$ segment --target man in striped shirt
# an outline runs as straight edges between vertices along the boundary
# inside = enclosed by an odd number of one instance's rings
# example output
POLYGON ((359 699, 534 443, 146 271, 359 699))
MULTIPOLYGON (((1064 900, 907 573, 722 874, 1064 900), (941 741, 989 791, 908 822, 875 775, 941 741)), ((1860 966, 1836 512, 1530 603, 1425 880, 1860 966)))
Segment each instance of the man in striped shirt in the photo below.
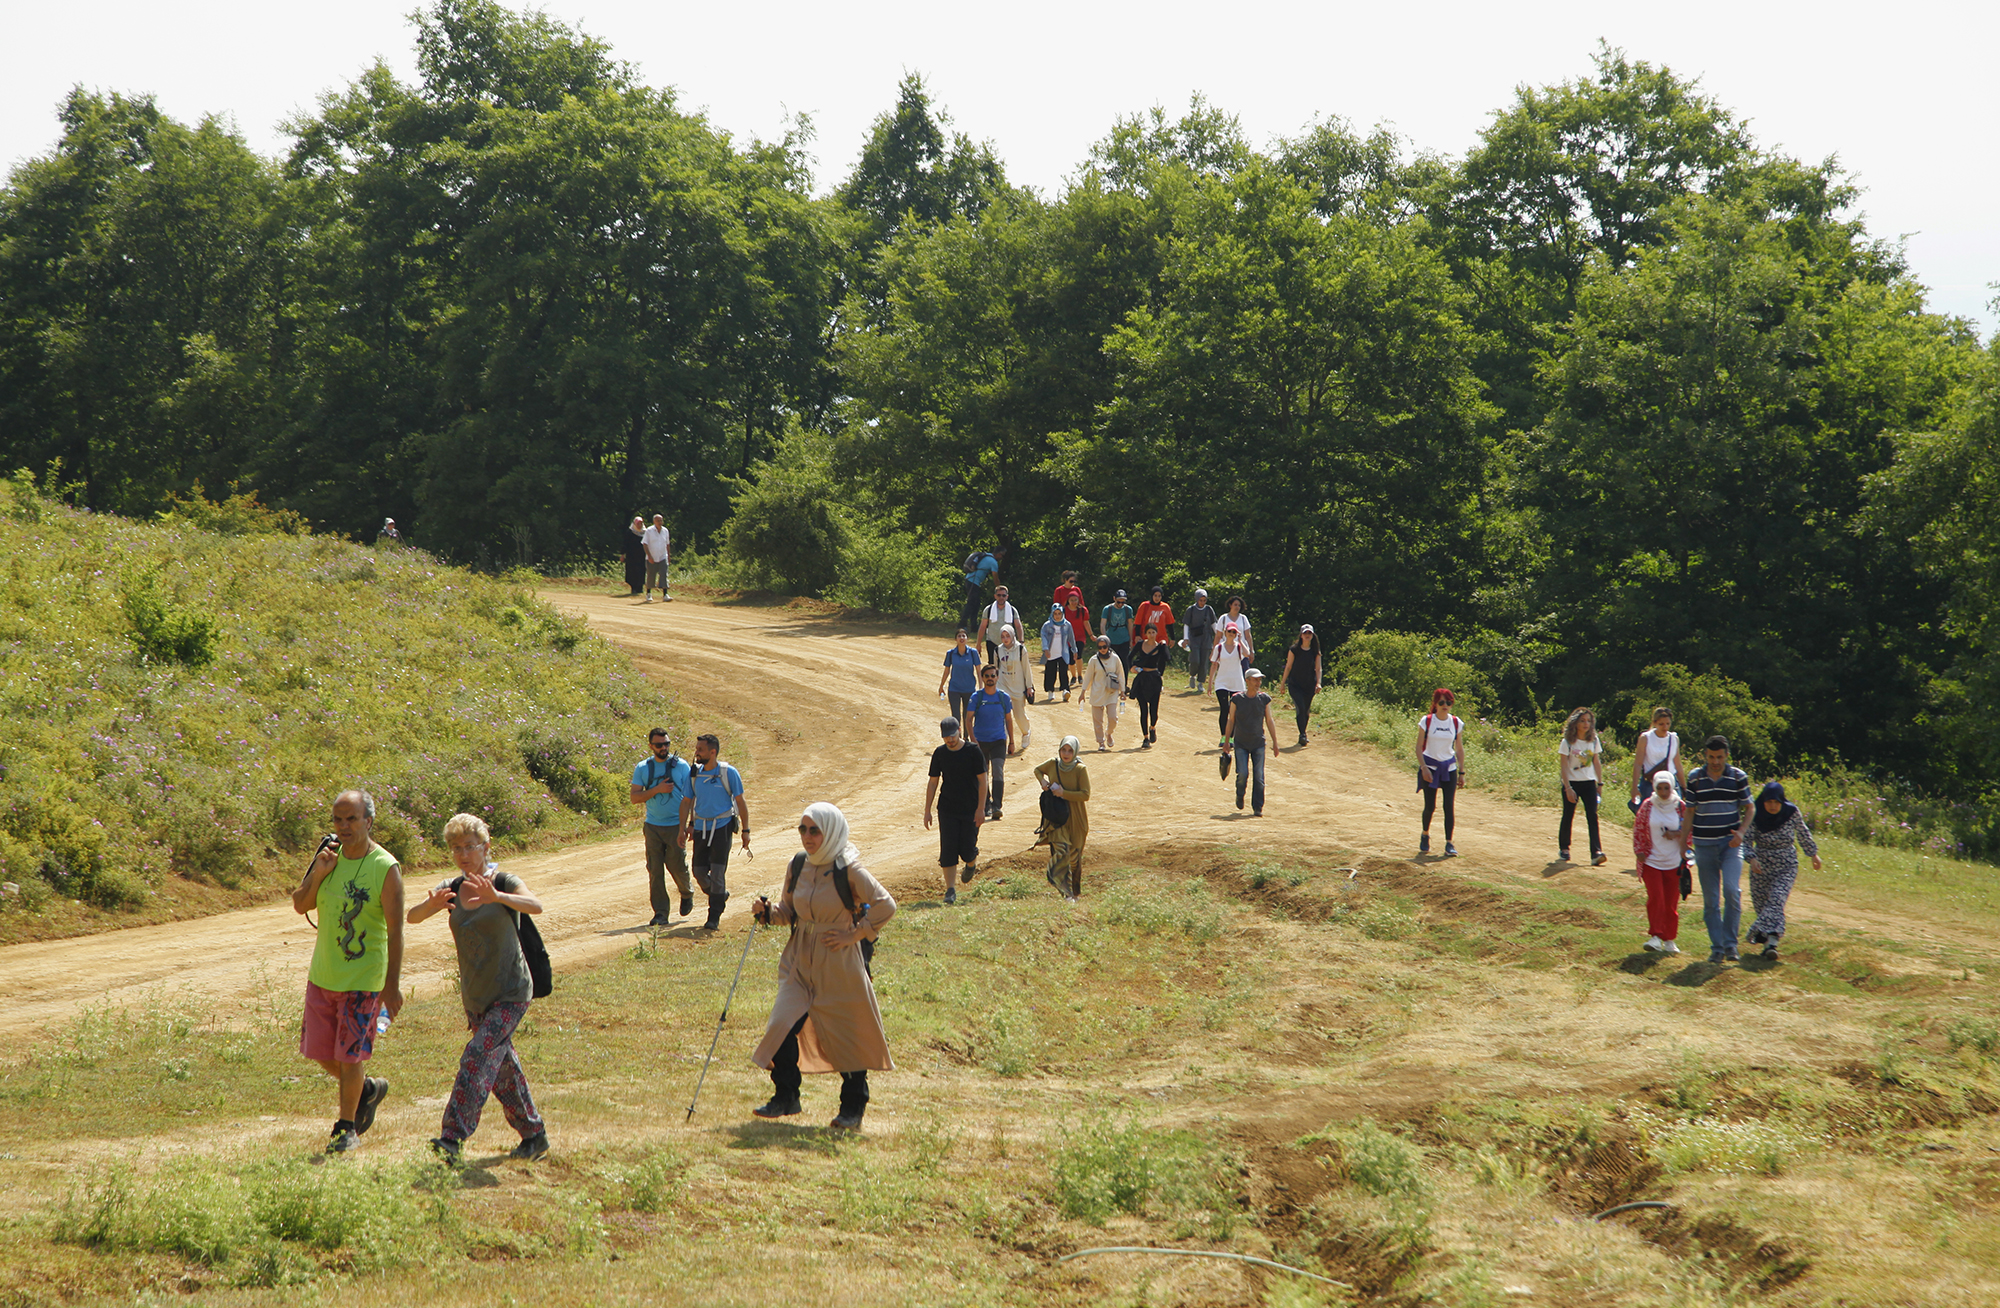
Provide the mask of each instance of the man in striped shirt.
POLYGON ((1694 859, 1703 897, 1703 916, 1711 944, 1710 962, 1738 961, 1737 941, 1741 915, 1740 894, 1743 831, 1751 810, 1752 798, 1747 773, 1729 763, 1729 747, 1725 736, 1711 735, 1704 744, 1705 767, 1687 776, 1683 797, 1694 812, 1692 835, 1694 859))

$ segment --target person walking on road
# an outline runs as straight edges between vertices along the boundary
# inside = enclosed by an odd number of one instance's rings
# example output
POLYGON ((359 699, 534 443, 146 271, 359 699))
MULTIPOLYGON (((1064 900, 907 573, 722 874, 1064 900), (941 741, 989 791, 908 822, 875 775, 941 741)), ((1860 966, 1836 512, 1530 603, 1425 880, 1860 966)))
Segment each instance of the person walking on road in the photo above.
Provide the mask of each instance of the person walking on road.
POLYGON ((1559 827, 1559 859, 1564 862, 1570 861, 1574 816, 1580 802, 1585 812, 1592 866, 1601 865, 1607 861, 1600 835, 1599 805, 1602 779, 1602 747, 1596 732, 1592 709, 1580 706, 1567 718, 1558 751, 1562 802, 1562 816, 1559 827))
POLYGON ((842 812, 830 803, 808 806, 798 824, 803 852, 792 857, 779 903, 760 898, 752 911, 760 923, 793 927, 779 963, 779 989, 763 1038, 751 1057, 754 1064, 769 1071, 773 1086, 772 1099, 752 1112, 759 1118, 770 1119, 800 1114, 802 1077, 807 1073, 840 1073, 839 1112, 829 1125, 836 1130, 859 1131, 870 1096, 868 1071, 894 1071, 868 964, 874 941, 896 912, 896 901, 862 863, 842 812))
POLYGON ((1737 961, 1741 909, 1740 882, 1743 864, 1743 839, 1753 805, 1747 773, 1729 763, 1728 740, 1720 735, 1710 735, 1704 743, 1704 767, 1688 775, 1681 793, 1695 811, 1692 832, 1693 858, 1702 893, 1704 922, 1711 945, 1710 962, 1737 961))
POLYGON ((977 875, 978 836, 988 805, 988 769, 983 752, 964 741, 961 721, 948 717, 939 723, 943 743, 934 749, 930 764, 923 817, 926 830, 932 828, 934 800, 940 843, 939 861, 945 881, 944 904, 956 904, 960 862, 964 865, 963 880, 968 883, 977 875))
POLYGON ((1297 743, 1301 748, 1308 743, 1307 730, 1313 701, 1323 682, 1323 658, 1314 627, 1310 624, 1304 624, 1296 641, 1287 651, 1281 679, 1292 701, 1298 737, 1297 743))
POLYGON ((1076 902, 1081 893, 1081 861, 1088 832, 1087 806, 1091 793, 1087 769, 1079 760, 1080 741, 1073 735, 1062 738, 1057 756, 1035 767, 1034 775, 1042 789, 1042 819, 1036 843, 1047 843, 1050 849, 1047 880, 1068 902, 1076 902))
POLYGON ((1126 668, 1115 653, 1108 637, 1101 635, 1096 638, 1096 654, 1086 661, 1082 689, 1083 700, 1090 706, 1098 750, 1103 751, 1115 746, 1115 732, 1121 707, 1127 696, 1126 668))
POLYGON ((985 815, 989 821, 1003 818, 1006 758, 1015 752, 1014 722, 1011 696, 998 689, 998 668, 989 664, 980 670, 980 688, 968 698, 962 722, 965 732, 985 757, 989 773, 989 790, 985 815))
MULTIPOLYGON (((1092 630, 1090 612, 1079 591, 1066 598, 1064 614, 1071 625, 1075 645, 1079 659, 1094 646, 1094 636, 1092 630)), ((1072 667, 1072 677, 1081 676, 1080 670, 1072 667)))
POLYGON ((1649 936, 1642 948, 1675 955, 1681 952, 1676 943, 1690 820, 1687 804, 1676 794, 1670 774, 1662 773, 1653 778, 1653 793, 1641 803, 1633 831, 1635 870, 1646 888, 1649 936))
POLYGON ((1128 602, 1126 590, 1120 589, 1115 592, 1113 601, 1105 606, 1100 616, 1100 632, 1109 642, 1112 650, 1122 665, 1129 667, 1133 630, 1134 611, 1128 602))
POLYGON ((1221 636, 1209 657, 1211 682, 1217 702, 1218 722, 1218 749, 1229 750, 1228 723, 1232 696, 1243 692, 1246 687, 1244 674, 1249 664, 1249 655, 1241 640, 1236 625, 1225 618, 1221 636))
POLYGON ((989 663, 997 661, 997 649, 1001 631, 1011 629, 1017 642, 1025 645, 1025 631, 1019 611, 1010 603, 1008 586, 996 586, 994 602, 986 606, 982 613, 977 639, 984 648, 989 663))
POLYGON ((1207 679, 1211 652, 1215 640, 1216 612, 1209 603, 1206 589, 1196 588, 1195 603, 1183 612, 1184 634, 1182 646, 1188 652, 1190 676, 1188 690, 1200 691, 1207 679))
POLYGON ((1172 609, 1163 599, 1164 589, 1160 584, 1150 588, 1150 597, 1138 605, 1135 611, 1132 626, 1135 647, 1149 627, 1157 630, 1158 638, 1164 643, 1170 643, 1172 625, 1175 619, 1172 609))
POLYGON ((1254 658, 1254 645, 1251 632, 1251 622, 1244 610, 1244 601, 1240 595, 1231 595, 1226 603, 1224 612, 1220 620, 1224 625, 1235 625, 1246 658, 1254 658))
POLYGON ((1685 775, 1680 756, 1680 744, 1677 733, 1672 730, 1673 714, 1666 706, 1655 706, 1650 715, 1651 729, 1641 734, 1634 748, 1632 781, 1629 806, 1634 813, 1651 788, 1651 777, 1660 770, 1668 770, 1675 784, 1676 794, 1684 791, 1685 775))
POLYGON ((1003 627, 993 663, 997 671, 998 689, 1006 694, 1010 700, 1019 750, 1025 751, 1031 743, 1031 728, 1027 710, 1033 695, 1027 646, 1015 637, 1013 627, 1003 627))
POLYGON ((642 827, 652 917, 649 926, 664 927, 671 924, 673 904, 665 878, 669 872, 680 895, 679 912, 684 919, 692 914, 693 897, 680 830, 682 804, 692 798, 691 769, 686 762, 673 753, 667 731, 656 727, 649 734, 649 754, 634 767, 629 792, 630 803, 645 806, 642 827))
POLYGON ((645 586, 646 561, 643 518, 636 515, 630 521, 622 552, 624 578, 631 596, 641 595, 645 586))
POLYGON ((1453 839, 1455 821, 1455 791, 1464 784, 1465 768, 1462 720, 1451 712, 1456 697, 1450 689, 1439 687, 1433 693, 1430 711, 1420 720, 1418 780, 1424 799, 1419 853, 1428 853, 1430 846, 1430 826, 1440 795, 1444 814, 1445 858, 1458 856, 1453 839))
POLYGON ((718 929, 728 898, 727 869, 731 851, 731 836, 740 832, 741 849, 750 853, 750 821, 739 770, 719 759, 719 740, 714 734, 702 734, 695 742, 695 766, 690 775, 690 796, 682 800, 681 841, 693 844, 692 875, 707 897, 706 930, 718 929))
POLYGON ((978 671, 980 664, 978 652, 969 646, 967 629, 961 626, 956 633, 954 646, 945 652, 938 693, 941 699, 947 699, 952 717, 962 716, 966 699, 978 688, 978 671))
POLYGON ((1073 570, 1065 570, 1062 575, 1062 583, 1053 591, 1052 602, 1066 614, 1072 602, 1080 606, 1084 603, 1083 593, 1078 583, 1078 573, 1073 570))
POLYGON ((1794 841, 1810 856, 1815 872, 1823 867, 1814 837, 1797 806, 1787 800, 1783 785, 1773 780, 1761 787, 1749 834, 1750 845, 1749 880, 1755 918, 1747 940, 1763 946, 1761 956, 1774 960, 1778 955, 1778 944, 1786 930, 1786 904, 1798 872, 1798 856, 1794 841))
MULTIPOLYGON (((1263 675, 1259 669, 1250 668, 1244 674, 1247 689, 1232 696, 1229 719, 1224 732, 1230 740, 1237 772, 1236 787, 1236 809, 1244 808, 1246 781, 1250 781, 1252 817, 1261 817, 1265 805, 1266 743, 1276 739, 1277 731, 1271 708, 1272 698, 1262 690, 1263 675)), ((1225 765, 1230 755, 1224 754, 1225 765)))
POLYGON ((489 858, 490 833, 484 820, 460 812, 446 823, 443 834, 459 875, 436 885, 424 900, 409 910, 406 921, 412 926, 446 910, 458 964, 458 982, 468 1030, 474 1033, 463 1049, 458 1072, 444 1109, 440 1135, 431 1147, 450 1163, 459 1161, 464 1142, 476 1132, 488 1097, 496 1098, 520 1141, 509 1156, 531 1162, 549 1152, 545 1124, 535 1105, 512 1040, 532 1001, 532 980, 517 928, 517 914, 540 915, 544 905, 517 876, 500 870, 489 858))
POLYGON ((1145 624, 1139 645, 1132 650, 1130 670, 1130 695, 1139 704, 1139 711, 1142 748, 1150 749, 1157 740, 1157 726, 1165 672, 1169 658, 1170 649, 1161 637, 1162 627, 1145 624))
POLYGON ((1070 700, 1070 673, 1077 654, 1075 634, 1060 605, 1052 604, 1048 620, 1043 624, 1040 634, 1043 663, 1043 693, 1052 697, 1058 688, 1058 678, 1064 704, 1070 700))
POLYGON ((662 515, 654 514, 652 524, 642 533, 647 563, 643 581, 644 603, 651 603, 651 590, 657 585, 662 602, 672 601, 668 590, 668 569, 670 558, 671 538, 662 515))
POLYGON ((363 1065, 371 1058, 380 1016, 397 1017, 403 1006, 400 977, 403 954, 404 890, 399 861, 372 839, 376 803, 366 791, 348 790, 336 797, 332 814, 335 840, 324 842, 291 899, 299 915, 318 910, 318 925, 307 981, 299 1052, 337 1080, 339 1108, 326 1151, 335 1155, 356 1150, 390 1089, 386 1079, 364 1076, 363 1065))
POLYGON ((963 575, 965 592, 958 624, 970 630, 977 630, 979 613, 982 606, 985 584, 996 575, 1007 552, 1005 546, 993 551, 975 550, 965 558, 963 575))

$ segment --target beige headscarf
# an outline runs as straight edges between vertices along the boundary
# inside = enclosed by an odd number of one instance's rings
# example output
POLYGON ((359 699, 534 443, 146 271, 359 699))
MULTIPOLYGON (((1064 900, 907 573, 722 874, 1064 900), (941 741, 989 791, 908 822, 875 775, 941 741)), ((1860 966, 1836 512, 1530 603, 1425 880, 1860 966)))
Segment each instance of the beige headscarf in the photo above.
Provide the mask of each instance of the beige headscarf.
POLYGON ((809 862, 816 866, 827 866, 840 859, 851 865, 859 862, 858 851, 849 839, 848 824, 840 809, 830 803, 820 802, 808 806, 803 815, 820 828, 823 838, 818 851, 807 855, 809 862))

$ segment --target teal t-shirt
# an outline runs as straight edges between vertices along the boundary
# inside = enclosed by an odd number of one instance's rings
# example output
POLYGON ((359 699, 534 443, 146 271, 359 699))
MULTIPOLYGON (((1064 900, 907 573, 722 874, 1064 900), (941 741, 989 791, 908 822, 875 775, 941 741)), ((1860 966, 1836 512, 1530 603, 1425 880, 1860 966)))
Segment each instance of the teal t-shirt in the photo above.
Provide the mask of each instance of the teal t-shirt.
POLYGON ((680 807, 683 800, 692 796, 690 764, 676 755, 666 762, 650 756, 641 761, 633 771, 631 784, 644 790, 672 777, 674 789, 649 797, 645 802, 644 823, 657 826, 677 826, 680 821, 680 807))
POLYGON ((1107 638, 1115 644, 1128 643, 1130 638, 1130 624, 1135 611, 1127 604, 1111 604, 1102 609, 1100 629, 1107 638))
POLYGON ((340 858, 332 872, 322 881, 317 897, 318 933, 308 979, 327 991, 380 992, 387 977, 387 920, 383 903, 383 889, 388 873, 398 865, 393 855, 377 844, 361 859, 340 858))

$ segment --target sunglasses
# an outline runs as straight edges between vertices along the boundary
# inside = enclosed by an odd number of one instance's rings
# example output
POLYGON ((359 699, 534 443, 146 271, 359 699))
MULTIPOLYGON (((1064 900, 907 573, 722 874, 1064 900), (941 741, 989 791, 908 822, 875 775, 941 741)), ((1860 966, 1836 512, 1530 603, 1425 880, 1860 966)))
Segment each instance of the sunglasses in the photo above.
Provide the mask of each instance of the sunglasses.
POLYGON ((797 829, 801 834, 821 834, 820 829, 816 825, 809 823, 800 823, 797 829))

